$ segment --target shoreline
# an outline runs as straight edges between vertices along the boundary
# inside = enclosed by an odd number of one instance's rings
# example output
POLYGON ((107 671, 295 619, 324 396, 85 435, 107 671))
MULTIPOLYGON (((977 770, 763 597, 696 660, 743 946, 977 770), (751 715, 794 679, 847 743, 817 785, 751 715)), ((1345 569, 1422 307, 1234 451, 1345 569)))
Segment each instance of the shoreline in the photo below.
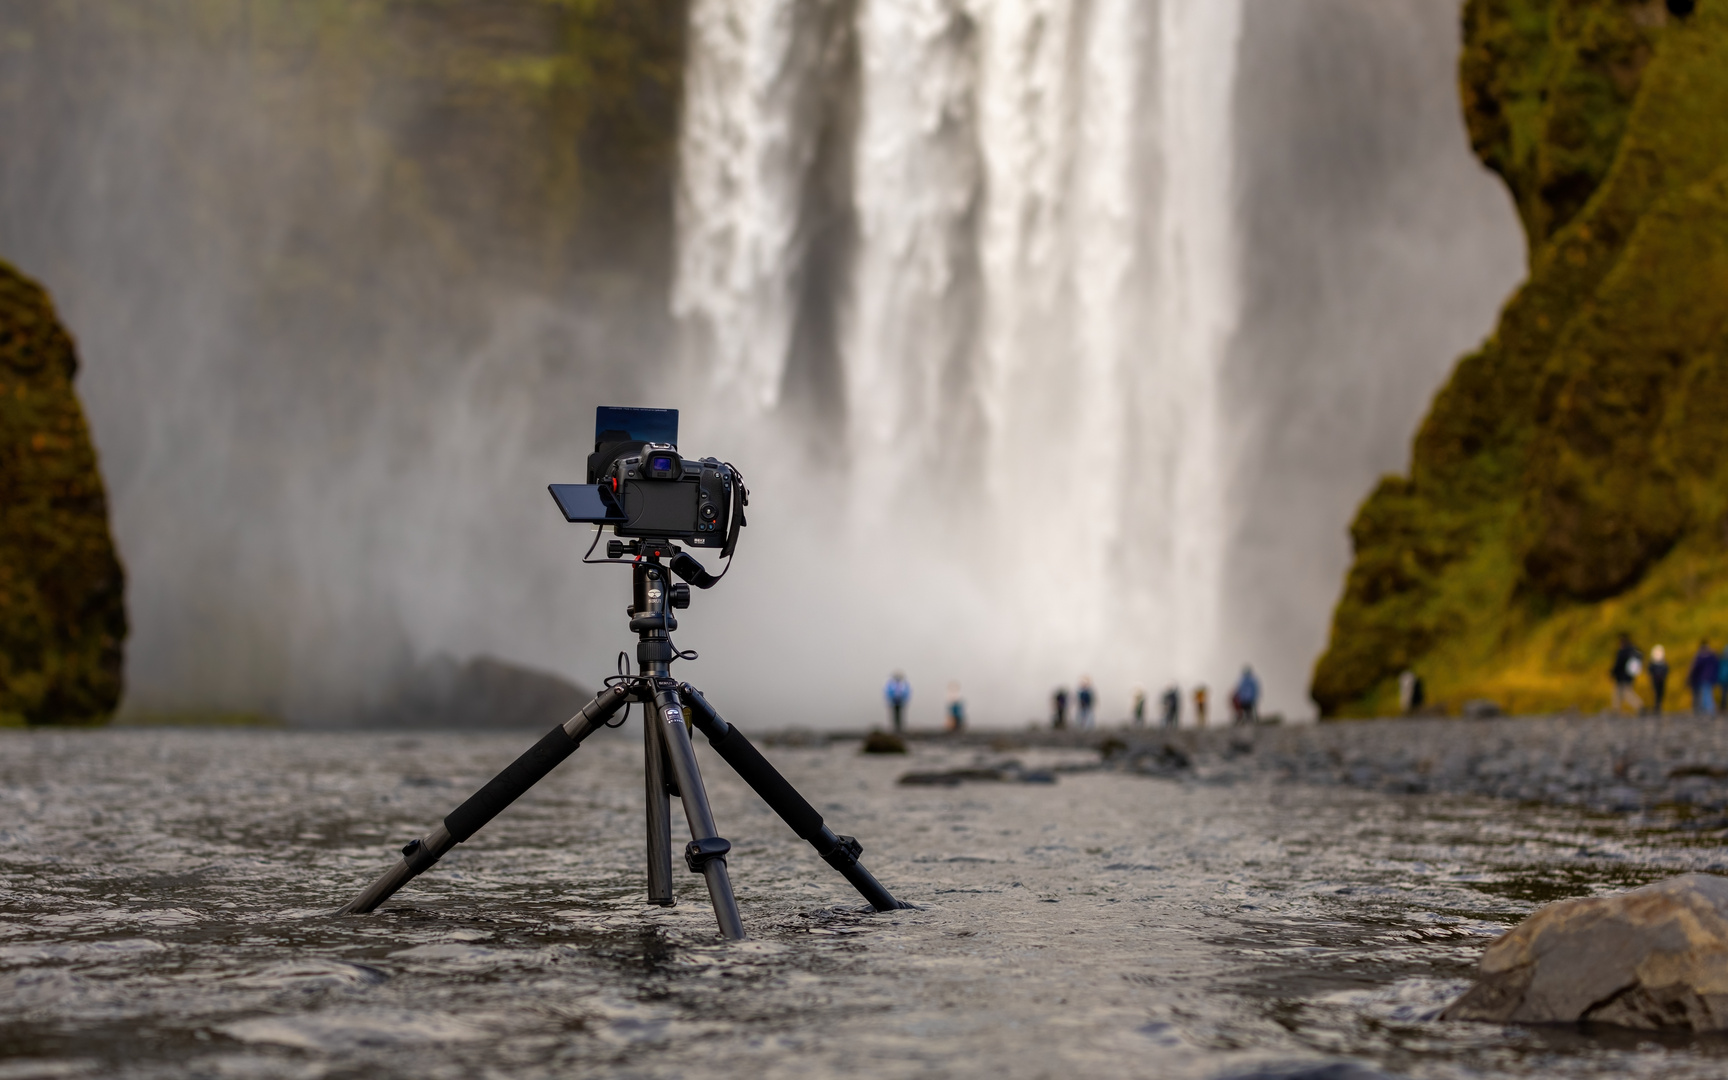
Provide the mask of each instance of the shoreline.
MULTIPOLYGON (((1622 815, 1657 812, 1697 828, 1728 829, 1728 719, 1677 713, 1642 717, 1555 715, 1482 719, 1388 719, 1311 724, 1196 728, 1120 728, 1078 732, 1031 731, 907 732, 908 744, 965 747, 1002 754, 1022 749, 1090 750, 1101 754, 1103 768, 1189 782, 1232 783, 1259 777, 1324 786, 1345 786, 1394 794, 1457 794, 1580 808, 1599 813, 1622 815)), ((764 738, 764 743, 793 746, 863 739, 860 734, 786 732, 764 738)))

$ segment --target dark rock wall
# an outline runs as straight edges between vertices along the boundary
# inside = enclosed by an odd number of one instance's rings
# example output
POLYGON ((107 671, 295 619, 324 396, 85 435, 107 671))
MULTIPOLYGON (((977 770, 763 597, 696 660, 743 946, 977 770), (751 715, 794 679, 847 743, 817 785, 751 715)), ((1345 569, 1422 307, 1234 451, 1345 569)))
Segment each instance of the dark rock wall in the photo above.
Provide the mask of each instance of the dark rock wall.
POLYGON ((1484 161, 1505 177, 1518 202, 1531 247, 1531 271, 1483 348, 1461 360, 1418 430, 1409 475, 1384 478, 1351 526, 1355 557, 1311 691, 1324 712, 1336 716, 1386 711, 1395 699, 1393 676, 1414 665, 1442 703, 1490 696, 1521 710, 1603 705, 1614 636, 1624 628, 1646 645, 1668 639, 1682 672, 1692 644, 1728 620, 1728 552, 1724 552, 1728 444, 1714 418, 1728 381, 1728 327, 1721 302, 1728 280, 1728 3, 1707 0, 1687 19, 1674 18, 1660 2, 1470 0, 1460 83, 1474 145, 1484 161))
POLYGON ((109 531, 107 501, 85 418, 72 385, 78 367, 73 341, 61 324, 44 289, 0 261, 0 722, 83 723, 107 720, 121 694, 122 647, 127 630, 123 574, 109 531))

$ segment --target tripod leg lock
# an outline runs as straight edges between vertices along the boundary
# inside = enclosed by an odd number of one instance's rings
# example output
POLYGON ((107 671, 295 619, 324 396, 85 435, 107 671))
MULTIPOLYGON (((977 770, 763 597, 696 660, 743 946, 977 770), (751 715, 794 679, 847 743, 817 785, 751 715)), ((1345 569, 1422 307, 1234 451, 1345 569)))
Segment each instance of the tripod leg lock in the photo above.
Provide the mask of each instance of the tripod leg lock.
POLYGON ((685 849, 685 858, 690 871, 697 874, 705 873, 706 864, 715 859, 724 859, 731 849, 731 844, 726 840, 717 836, 689 841, 685 849))
POLYGON ((830 830, 825 829, 826 836, 822 839, 832 838, 833 846, 824 851, 819 847, 818 854, 827 857, 833 855, 839 855, 849 860, 855 861, 860 858, 863 852, 863 845, 855 838, 850 836, 833 834, 830 830))

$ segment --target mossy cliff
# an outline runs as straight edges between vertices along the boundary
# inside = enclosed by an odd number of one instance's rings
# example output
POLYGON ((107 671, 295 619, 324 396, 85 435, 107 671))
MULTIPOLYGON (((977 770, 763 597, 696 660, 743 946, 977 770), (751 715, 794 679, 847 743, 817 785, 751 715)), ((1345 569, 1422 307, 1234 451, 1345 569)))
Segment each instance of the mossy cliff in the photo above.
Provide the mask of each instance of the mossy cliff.
POLYGON ((106 499, 88 429, 72 385, 77 363, 73 342, 58 320, 45 290, 0 261, 0 724, 96 722, 109 718, 121 693, 122 646, 127 628, 123 599, 124 578, 109 531, 106 499))
POLYGON ((1397 673, 1410 666, 1424 676, 1431 700, 1449 706, 1484 697, 1516 711, 1602 707, 1615 637, 1624 629, 1644 647, 1666 642, 1679 684, 1696 641, 1728 635, 1728 0, 1703 0, 1683 19, 1662 4, 1604 0, 1467 0, 1460 83, 1468 125, 1477 155, 1506 180, 1518 205, 1530 246, 1530 272, 1482 349, 1462 359, 1417 432, 1409 475, 1385 477, 1350 527, 1356 556, 1311 688, 1324 716, 1373 715, 1395 710, 1397 673))

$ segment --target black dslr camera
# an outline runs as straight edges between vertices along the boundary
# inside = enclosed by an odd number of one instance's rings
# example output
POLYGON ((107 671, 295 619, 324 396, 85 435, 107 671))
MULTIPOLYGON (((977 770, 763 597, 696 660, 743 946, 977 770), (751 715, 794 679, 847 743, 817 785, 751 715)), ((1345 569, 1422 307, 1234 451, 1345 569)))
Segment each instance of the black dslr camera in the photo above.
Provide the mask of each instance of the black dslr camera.
POLYGON ((736 469, 711 457, 698 460, 682 457, 676 449, 678 410, 604 407, 597 409, 595 447, 588 459, 586 485, 552 484, 548 487, 568 521, 612 525, 616 536, 680 541, 695 547, 719 547, 723 556, 731 555, 744 520, 747 491, 736 469))

